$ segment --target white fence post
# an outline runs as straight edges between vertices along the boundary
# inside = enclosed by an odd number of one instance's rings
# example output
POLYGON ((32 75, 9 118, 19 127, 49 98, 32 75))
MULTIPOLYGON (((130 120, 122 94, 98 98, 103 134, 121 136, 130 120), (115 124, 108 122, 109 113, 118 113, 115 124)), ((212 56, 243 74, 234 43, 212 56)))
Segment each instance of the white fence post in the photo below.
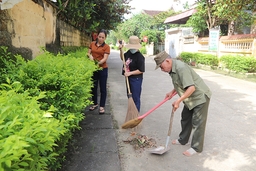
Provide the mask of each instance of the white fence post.
POLYGON ((256 57, 256 38, 253 39, 252 48, 252 56, 256 57))

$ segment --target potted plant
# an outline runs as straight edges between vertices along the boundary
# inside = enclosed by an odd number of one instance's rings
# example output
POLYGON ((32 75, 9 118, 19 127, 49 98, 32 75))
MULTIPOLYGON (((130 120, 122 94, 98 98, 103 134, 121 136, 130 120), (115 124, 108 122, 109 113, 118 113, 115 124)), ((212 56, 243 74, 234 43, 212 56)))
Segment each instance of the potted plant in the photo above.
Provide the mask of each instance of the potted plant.
POLYGON ((190 65, 192 66, 196 66, 196 60, 194 59, 190 59, 190 65))

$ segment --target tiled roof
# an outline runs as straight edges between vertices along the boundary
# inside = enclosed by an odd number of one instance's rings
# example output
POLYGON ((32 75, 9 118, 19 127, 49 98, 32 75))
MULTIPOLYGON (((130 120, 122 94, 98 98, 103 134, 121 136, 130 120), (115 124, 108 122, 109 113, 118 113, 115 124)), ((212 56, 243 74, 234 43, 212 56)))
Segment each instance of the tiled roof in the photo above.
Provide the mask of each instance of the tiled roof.
POLYGON ((165 12, 163 11, 149 10, 142 10, 142 12, 148 15, 153 16, 157 15, 162 12, 165 12))
MULTIPOLYGON (((256 38, 256 34, 239 34, 235 35, 225 36, 220 36, 220 40, 223 41, 231 40, 248 39, 252 39, 256 38)), ((209 41, 209 37, 202 37, 198 39, 198 41, 203 42, 207 42, 209 41)))
POLYGON ((196 9, 191 9, 189 10, 188 10, 179 14, 172 16, 168 17, 164 22, 165 23, 180 24, 186 24, 186 23, 190 16, 196 12, 196 9))
POLYGON ((245 39, 252 39, 256 38, 256 34, 237 34, 237 35, 223 36, 222 35, 221 40, 230 40, 245 39))

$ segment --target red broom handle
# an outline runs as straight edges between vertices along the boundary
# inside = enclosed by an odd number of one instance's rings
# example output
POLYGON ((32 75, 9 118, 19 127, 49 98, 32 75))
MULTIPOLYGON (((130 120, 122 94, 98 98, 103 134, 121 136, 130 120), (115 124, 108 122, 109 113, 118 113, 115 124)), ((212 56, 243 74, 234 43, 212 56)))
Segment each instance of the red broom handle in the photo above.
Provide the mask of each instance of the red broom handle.
POLYGON ((149 111, 142 115, 138 117, 138 119, 142 119, 149 115, 151 113, 160 106, 168 100, 177 94, 176 90, 171 96, 169 99, 168 97, 163 100, 151 109, 149 111))

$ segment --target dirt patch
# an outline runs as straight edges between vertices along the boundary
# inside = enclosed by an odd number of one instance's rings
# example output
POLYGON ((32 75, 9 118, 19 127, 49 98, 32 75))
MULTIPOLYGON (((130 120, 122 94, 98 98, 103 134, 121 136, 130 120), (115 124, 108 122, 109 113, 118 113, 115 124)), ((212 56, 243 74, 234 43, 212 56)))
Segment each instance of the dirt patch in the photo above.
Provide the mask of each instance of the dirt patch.
POLYGON ((135 150, 140 152, 144 150, 145 149, 150 148, 157 147, 156 144, 156 140, 145 135, 134 133, 136 132, 132 132, 130 137, 129 137, 125 140, 123 140, 124 143, 132 145, 135 150))

